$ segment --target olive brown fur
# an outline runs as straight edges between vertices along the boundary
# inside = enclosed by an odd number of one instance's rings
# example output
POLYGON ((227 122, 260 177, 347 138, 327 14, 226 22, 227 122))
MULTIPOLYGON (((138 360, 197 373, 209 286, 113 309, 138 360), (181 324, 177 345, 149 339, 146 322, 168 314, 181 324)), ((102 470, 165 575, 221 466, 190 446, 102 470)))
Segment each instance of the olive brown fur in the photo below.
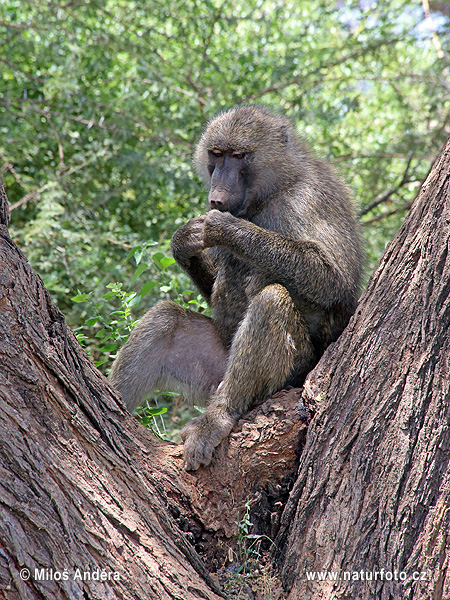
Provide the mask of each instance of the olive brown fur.
POLYGON ((177 262, 190 276, 213 310, 213 319, 184 308, 171 301, 160 302, 145 314, 116 358, 110 377, 111 383, 120 391, 129 409, 133 410, 153 388, 179 392, 189 401, 206 404, 206 412, 183 429, 185 468, 192 471, 211 462, 214 449, 253 403, 288 385, 299 385, 318 360, 327 346, 341 334, 356 306, 362 268, 361 234, 349 190, 330 166, 314 156, 298 136, 289 120, 261 106, 236 106, 218 115, 207 126, 197 146, 194 161, 198 172, 209 188, 209 212, 189 221, 174 233, 172 240, 172 253, 177 262))

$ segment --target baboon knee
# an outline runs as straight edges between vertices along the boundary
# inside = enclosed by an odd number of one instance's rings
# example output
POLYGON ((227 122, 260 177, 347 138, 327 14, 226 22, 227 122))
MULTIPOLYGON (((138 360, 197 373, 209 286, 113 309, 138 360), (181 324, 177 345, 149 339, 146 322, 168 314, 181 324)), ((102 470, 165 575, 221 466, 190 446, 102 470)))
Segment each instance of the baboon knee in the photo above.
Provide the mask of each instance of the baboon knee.
POLYGON ((280 284, 272 284, 265 287, 257 294, 253 300, 256 303, 265 310, 269 312, 276 311, 281 309, 286 310, 292 310, 294 306, 292 299, 287 289, 280 284))
POLYGON ((263 288, 252 300, 249 306, 246 318, 250 319, 252 322, 259 321, 264 330, 273 330, 275 334, 277 329, 291 329, 295 326, 297 310, 291 297, 287 289, 280 284, 272 284, 263 288))

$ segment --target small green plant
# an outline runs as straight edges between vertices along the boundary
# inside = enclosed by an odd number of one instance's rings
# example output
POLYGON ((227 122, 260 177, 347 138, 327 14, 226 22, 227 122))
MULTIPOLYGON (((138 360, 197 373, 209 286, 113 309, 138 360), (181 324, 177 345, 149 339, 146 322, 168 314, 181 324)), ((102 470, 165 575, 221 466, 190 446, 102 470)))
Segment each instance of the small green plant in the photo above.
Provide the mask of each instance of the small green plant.
POLYGON ((251 504, 248 500, 245 505, 245 512, 240 522, 235 522, 238 528, 236 536, 238 547, 234 550, 230 548, 228 556, 229 564, 221 568, 217 573, 220 582, 229 600, 240 600, 250 597, 264 598, 264 600, 283 600, 285 596, 280 582, 261 546, 261 542, 265 539, 274 544, 267 536, 250 533, 253 527, 250 517, 251 504))
POLYGON ((110 362, 116 357, 118 351, 128 338, 138 319, 133 314, 145 296, 151 292, 157 298, 172 296, 175 302, 200 312, 208 310, 207 304, 201 296, 191 290, 182 288, 184 276, 176 272, 167 270, 176 262, 173 258, 167 256, 161 251, 154 252, 151 256, 151 266, 142 260, 150 247, 156 243, 149 241, 135 246, 128 255, 126 261, 134 260, 136 268, 130 282, 126 288, 122 282, 115 282, 105 285, 108 290, 99 300, 94 300, 93 292, 82 292, 78 289, 78 294, 70 299, 76 303, 88 303, 87 317, 84 323, 73 331, 80 343, 85 346, 87 351, 96 357, 95 363, 97 367, 110 362), (140 288, 137 284, 145 273, 154 271, 156 266, 157 275, 144 283, 140 288), (93 337, 86 334, 92 332, 92 328, 100 327, 93 337))
POLYGON ((150 429, 155 436, 163 440, 170 441, 164 420, 161 416, 167 412, 167 407, 151 407, 147 405, 138 408, 136 413, 142 425, 150 429), (162 428, 159 427, 157 417, 161 419, 162 428))
POLYGON ((248 571, 249 563, 257 561, 260 557, 260 552, 259 552, 261 540, 263 536, 250 533, 253 526, 253 524, 250 519, 250 501, 247 501, 245 505, 245 512, 240 522, 236 522, 238 527, 237 540, 237 560, 238 564, 237 573, 245 573, 248 571))
POLYGON ((282 600, 283 594, 278 591, 276 578, 270 573, 266 557, 261 554, 261 542, 266 536, 251 533, 253 526, 250 517, 251 504, 248 500, 245 505, 245 512, 241 520, 236 523, 238 530, 236 535, 237 545, 235 550, 230 548, 228 556, 229 564, 221 568, 217 573, 220 582, 229 600, 241 600, 248 597, 252 597, 256 591, 258 597, 267 600, 282 600))
POLYGON ((141 298, 134 292, 129 292, 122 289, 123 283, 112 283, 105 286, 112 291, 103 295, 101 301, 95 303, 92 299, 92 293, 81 293, 70 299, 74 302, 79 303, 88 302, 91 312, 94 316, 88 318, 83 325, 73 331, 81 344, 89 339, 82 331, 87 327, 93 327, 100 324, 102 328, 94 335, 98 343, 97 352, 108 355, 106 357, 94 362, 97 367, 108 362, 109 358, 116 354, 120 347, 127 338, 135 324, 131 314, 132 307, 138 303, 141 298), (109 313, 109 318, 103 316, 101 309, 108 303, 115 298, 120 304, 119 308, 109 313))
MULTIPOLYGON (((132 313, 147 294, 159 286, 161 292, 167 292, 174 286, 173 279, 168 281, 169 277, 160 277, 160 281, 153 279, 145 282, 139 289, 135 290, 137 281, 150 266, 141 260, 149 247, 154 246, 154 242, 149 241, 135 246, 127 256, 126 261, 133 259, 136 267, 135 271, 127 288, 120 282, 109 283, 106 287, 109 291, 104 294, 99 301, 93 301, 93 292, 84 293, 79 291, 71 300, 76 303, 88 302, 89 306, 87 312, 89 316, 83 324, 74 331, 79 342, 86 345, 86 341, 90 340, 90 345, 99 356, 99 360, 94 361, 97 368, 115 358, 119 349, 126 340, 137 322, 132 313), (99 326, 101 327, 95 334, 94 341, 84 334, 84 330, 99 326)), ((173 258, 167 257, 161 252, 157 252, 152 255, 152 260, 162 275, 168 267, 175 262, 173 258)))

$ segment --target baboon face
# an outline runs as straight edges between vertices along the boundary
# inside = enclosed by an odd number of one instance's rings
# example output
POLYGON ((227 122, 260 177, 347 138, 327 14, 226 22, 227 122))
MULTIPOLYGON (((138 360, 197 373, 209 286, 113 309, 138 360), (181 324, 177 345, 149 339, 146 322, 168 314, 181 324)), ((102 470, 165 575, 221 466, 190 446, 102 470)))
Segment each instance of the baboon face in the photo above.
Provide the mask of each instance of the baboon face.
POLYGON ((251 158, 250 153, 237 150, 226 150, 219 148, 208 149, 208 162, 207 166, 211 179, 208 200, 211 209, 217 209, 221 211, 227 211, 236 216, 242 216, 246 211, 246 193, 248 188, 250 160, 251 158))
POLYGON ((249 219, 260 211, 269 200, 298 173, 296 165, 303 155, 303 151, 292 134, 291 124, 288 120, 272 113, 264 107, 256 106, 240 106, 221 113, 208 124, 200 140, 195 153, 194 162, 198 172, 209 186, 209 208, 229 212, 238 217, 249 219))

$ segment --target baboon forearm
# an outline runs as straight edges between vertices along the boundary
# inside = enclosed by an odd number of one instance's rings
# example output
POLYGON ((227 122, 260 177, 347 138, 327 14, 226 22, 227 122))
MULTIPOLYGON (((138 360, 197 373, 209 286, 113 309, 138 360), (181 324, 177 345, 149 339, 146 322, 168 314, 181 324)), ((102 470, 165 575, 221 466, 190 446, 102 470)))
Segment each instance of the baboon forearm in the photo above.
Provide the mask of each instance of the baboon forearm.
POLYGON ((213 263, 210 257, 204 253, 200 255, 192 256, 189 260, 180 265, 190 277, 202 295, 209 304, 216 275, 216 271, 213 263))
POLYGON ((345 301, 352 292, 343 273, 336 267, 318 242, 311 240, 291 240, 278 233, 267 230, 241 219, 235 219, 237 223, 227 224, 226 230, 219 233, 217 243, 229 248, 236 254, 252 263, 256 268, 260 268, 273 277, 273 281, 282 284, 295 296, 301 295, 307 299, 326 308, 335 303, 345 301))

